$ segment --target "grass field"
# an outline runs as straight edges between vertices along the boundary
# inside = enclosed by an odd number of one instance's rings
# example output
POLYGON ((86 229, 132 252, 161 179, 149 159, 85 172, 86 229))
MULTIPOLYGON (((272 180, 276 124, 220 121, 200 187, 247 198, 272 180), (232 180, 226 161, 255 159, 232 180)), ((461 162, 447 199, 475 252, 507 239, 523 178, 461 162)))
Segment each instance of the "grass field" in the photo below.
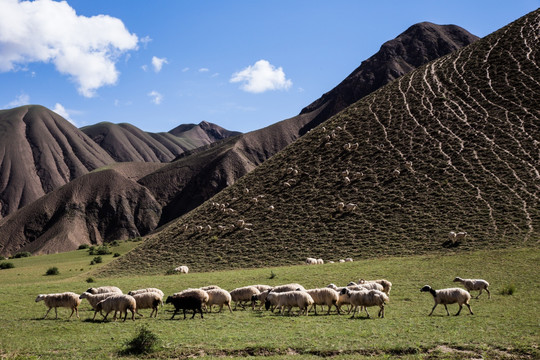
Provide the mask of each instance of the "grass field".
MULTIPOLYGON (((84 250, 60 254, 10 260, 16 268, 0 271, 0 358, 107 358, 120 356, 125 342, 133 338, 143 325, 159 337, 160 343, 156 352, 145 356, 158 358, 216 356, 280 358, 293 355, 297 358, 316 358, 330 356, 337 358, 360 358, 366 356, 417 358, 466 358, 483 356, 493 358, 540 358, 540 253, 537 247, 521 249, 481 251, 443 256, 438 255, 375 259, 352 263, 279 267, 176 275, 138 276, 99 279, 91 274, 93 270, 112 260, 112 255, 103 256, 103 264, 89 266, 92 257, 84 250), (351 318, 347 315, 283 316, 252 310, 206 314, 204 318, 170 321, 171 307, 163 306, 157 319, 144 318, 125 322, 93 322, 88 320, 94 314, 85 299, 80 307, 81 319, 67 320, 70 310, 59 308, 59 319, 55 320, 52 310, 47 320, 42 320, 47 307, 34 301, 37 294, 68 291, 81 293, 90 286, 117 285, 125 291, 145 287, 159 287, 168 295, 185 288, 216 284, 227 289, 252 284, 274 285, 298 281, 307 288, 325 286, 330 283, 341 285, 359 278, 385 278, 393 282, 385 319, 351 318), (421 286, 429 284, 435 288, 454 287, 454 276, 484 278, 491 283, 492 299, 488 299, 485 293, 477 300, 471 300, 471 306, 476 315, 470 316, 465 309, 459 317, 445 315, 444 307, 438 307, 432 317, 427 316, 434 303, 430 294, 418 292, 421 286), (45 270, 56 265, 61 273, 55 276, 45 276, 45 270), (514 295, 500 295, 504 287, 515 285, 514 295), (85 281, 92 276, 96 282, 90 284, 85 281)), ((137 244, 127 242, 112 250, 123 253, 137 244)), ((449 305, 450 312, 455 314, 458 305, 449 305)), ((371 308, 371 316, 376 315, 376 308, 371 308)), ((141 310, 147 316, 151 310, 141 310)))

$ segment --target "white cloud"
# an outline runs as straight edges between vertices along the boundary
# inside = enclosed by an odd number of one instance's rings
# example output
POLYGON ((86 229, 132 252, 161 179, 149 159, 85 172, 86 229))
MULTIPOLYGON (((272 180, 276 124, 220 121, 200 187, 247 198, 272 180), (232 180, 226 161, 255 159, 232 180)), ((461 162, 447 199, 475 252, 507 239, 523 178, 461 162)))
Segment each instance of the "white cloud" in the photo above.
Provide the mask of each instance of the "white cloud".
POLYGON ((158 92, 154 90, 147 94, 152 98, 151 100, 154 104, 158 105, 161 104, 161 103, 163 99, 163 95, 158 92))
POLYGON ((74 121, 71 118, 70 112, 62 105, 60 103, 56 103, 54 108, 52 110, 56 113, 61 116, 65 119, 69 121, 71 124, 76 125, 74 121))
POLYGON ((159 73, 161 70, 164 64, 168 64, 168 62, 166 58, 159 58, 155 56, 153 56, 152 59, 152 64, 156 73, 159 73))
POLYGON ((292 81, 286 77, 282 67, 276 68, 266 60, 258 60, 255 64, 235 73, 231 77, 230 82, 235 83, 239 82, 242 83, 240 87, 243 91, 254 93, 261 93, 270 90, 288 90, 292 85, 292 81))
POLYGON ((5 105, 5 108, 12 108, 30 104, 30 99, 29 95, 23 92, 21 94, 17 96, 14 100, 5 105))
POLYGON ((107 15, 101 15, 89 17, 77 15, 74 9, 65 1, 60 2, 49 0, 30 1, 0 0, 0 68, 0 72, 15 71, 31 62, 51 62, 61 74, 66 74, 77 84, 79 93, 86 97, 93 97, 97 89, 106 85, 113 85, 117 82, 119 74, 115 66, 120 54, 137 48, 138 37, 127 30, 121 20, 107 15))
POLYGON ((146 72, 148 71, 148 67, 145 63, 145 65, 143 65, 142 64, 141 69, 146 72))
POLYGON ((203 72, 207 72, 210 70, 207 68, 200 68, 198 71, 202 73, 203 72))
POLYGON ((210 76, 213 78, 220 76, 219 75, 219 73, 215 73, 210 76))
POLYGON ((182 72, 186 72, 190 70, 190 68, 188 67, 186 67, 182 69, 182 72))
POLYGON ((144 48, 146 48, 149 42, 150 43, 152 40, 154 40, 149 37, 150 36, 146 36, 142 38, 139 41, 143 44, 144 48))

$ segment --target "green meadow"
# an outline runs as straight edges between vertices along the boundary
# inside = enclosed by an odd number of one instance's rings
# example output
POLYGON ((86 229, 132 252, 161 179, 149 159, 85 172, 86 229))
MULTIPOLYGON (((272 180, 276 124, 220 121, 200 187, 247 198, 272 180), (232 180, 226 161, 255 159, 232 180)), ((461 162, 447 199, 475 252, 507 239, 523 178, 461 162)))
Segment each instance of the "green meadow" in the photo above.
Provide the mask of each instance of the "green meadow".
MULTIPOLYGON (((124 354, 125 343, 134 338, 143 326, 158 337, 159 342, 154 352, 141 356, 149 358, 237 357, 285 358, 293 355, 299 359, 333 357, 337 359, 361 358, 370 356, 412 358, 540 358, 540 252, 538 248, 489 250, 447 255, 416 256, 373 259, 354 262, 307 266, 303 265, 170 275, 145 276, 143 268, 138 276, 98 278, 93 272, 113 259, 113 255, 104 255, 102 264, 91 265, 87 250, 7 260, 16 266, 11 269, 0 270, 0 358, 29 358, 42 359, 136 357, 124 354), (70 291, 81 293, 91 286, 116 285, 124 291, 146 287, 158 287, 168 295, 186 288, 215 284, 228 290, 251 284, 274 285, 297 282, 308 288, 321 287, 334 283, 341 286, 360 278, 370 279, 385 278, 393 283, 385 319, 376 318, 377 308, 369 308, 372 318, 367 319, 364 312, 354 320, 348 315, 336 315, 283 316, 264 311, 240 310, 232 312, 211 313, 184 320, 181 314, 171 321, 172 306, 163 305, 157 319, 149 318, 150 310, 141 310, 146 316, 135 321, 90 321, 93 311, 85 299, 79 307, 80 319, 73 317, 68 321, 70 309, 58 308, 59 319, 54 320, 54 310, 43 320, 46 309, 43 302, 35 303, 37 294, 70 291), (491 300, 484 291, 480 298, 470 300, 474 316, 464 309, 460 316, 446 316, 443 306, 439 306, 431 317, 427 316, 433 305, 432 295, 418 291, 426 283, 437 289, 460 286, 452 281, 455 276, 466 278, 484 278, 490 282, 491 300), (55 265, 60 274, 47 276, 46 270, 55 265), (502 295, 509 289, 513 290, 512 295, 502 295)), ((123 241, 113 252, 125 253, 138 244, 123 241)), ((457 312, 458 305, 448 305, 452 315, 457 312)))

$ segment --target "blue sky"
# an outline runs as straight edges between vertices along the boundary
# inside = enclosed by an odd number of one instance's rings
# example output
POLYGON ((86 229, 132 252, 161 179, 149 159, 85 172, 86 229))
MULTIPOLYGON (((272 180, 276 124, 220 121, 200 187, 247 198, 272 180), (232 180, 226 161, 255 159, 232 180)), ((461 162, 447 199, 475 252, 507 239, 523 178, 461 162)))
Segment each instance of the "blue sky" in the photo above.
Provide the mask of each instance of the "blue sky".
POLYGON ((265 1, 245 0, 226 1, 136 0, 75 0, 61 3, 50 0, 31 2, 0 0, 0 109, 27 104, 40 104, 56 111, 80 127, 106 121, 117 123, 128 122, 146 131, 157 132, 170 130, 180 124, 210 121, 231 130, 246 132, 258 129, 298 114, 301 109, 338 84, 386 41, 394 38, 413 24, 424 21, 440 24, 457 24, 481 38, 539 7, 540 0, 499 1, 495 0, 412 1, 308 0, 265 1))

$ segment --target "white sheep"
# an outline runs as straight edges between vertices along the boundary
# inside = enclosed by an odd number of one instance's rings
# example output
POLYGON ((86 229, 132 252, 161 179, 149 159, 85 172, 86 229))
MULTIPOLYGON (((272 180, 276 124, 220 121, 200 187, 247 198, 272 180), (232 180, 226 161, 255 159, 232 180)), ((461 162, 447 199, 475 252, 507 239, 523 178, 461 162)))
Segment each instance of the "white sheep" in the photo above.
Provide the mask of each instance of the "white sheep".
POLYGON ((318 288, 314 289, 309 289, 305 291, 312 297, 314 302, 312 306, 314 310, 315 315, 317 315, 316 308, 317 305, 323 306, 324 305, 328 306, 327 316, 330 312, 332 306, 335 306, 339 314, 339 309, 337 303, 339 299, 338 293, 334 290, 330 288, 318 288))
POLYGON ((455 242, 456 241, 457 233, 453 231, 450 231, 448 235, 448 239, 452 242, 455 242))
MULTIPOLYGON (((119 293, 112 293, 114 292, 108 293, 104 293, 92 294, 88 292, 84 292, 78 297, 82 300, 83 299, 87 299, 87 300, 93 309, 94 310, 96 310, 96 307, 99 302, 113 295, 117 295, 119 293)), ((92 320, 95 320, 95 317, 97 313, 95 312, 92 320)))
POLYGON ((262 310, 261 309, 265 302, 267 297, 271 290, 272 289, 267 289, 269 290, 262 291, 258 294, 252 295, 251 301, 252 303, 252 310, 255 310, 256 302, 259 301, 259 305, 258 310, 262 310))
POLYGON ((337 210, 339 211, 343 211, 345 207, 345 206, 344 202, 338 202, 336 208, 337 206, 337 210))
POLYGON ((173 294, 173 298, 175 296, 192 296, 192 295, 200 299, 202 303, 203 307, 208 302, 209 296, 207 292, 205 290, 192 288, 189 288, 173 294))
POLYGON ((324 260, 320 258, 316 260, 317 262, 317 264, 324 264, 324 260))
POLYGON ((347 258, 346 257, 345 262, 353 262, 353 259, 351 258, 347 258))
POLYGON ((448 316, 450 315, 447 308, 447 304, 459 303, 459 309, 455 316, 459 315, 461 311, 464 303, 468 308, 472 316, 473 314, 469 302, 471 297, 468 292, 460 288, 451 288, 436 290, 432 289, 429 285, 426 285, 419 290, 422 292, 429 292, 433 296, 435 304, 432 309, 428 316, 431 316, 434 310, 438 304, 443 304, 446 310, 448 316))
POLYGON ((347 211, 352 212, 356 210, 357 209, 357 205, 353 203, 348 203, 350 204, 347 204, 345 208, 346 210, 347 211))
POLYGON ((245 194, 249 194, 249 190, 250 191, 247 187, 245 189, 244 187, 244 192, 245 194))
POLYGON ((309 257, 307 257, 305 263, 308 265, 316 265, 317 263, 317 259, 309 257))
POLYGON ((219 286, 215 285, 207 285, 209 286, 205 286, 198 289, 205 291, 216 289, 222 289, 219 286))
POLYGON ((346 261, 344 259, 340 259, 339 262, 339 263, 343 263, 346 261))
POLYGON ((126 321, 128 309, 132 314, 132 320, 135 320, 134 316, 137 309, 135 300, 132 296, 128 295, 120 294, 116 294, 105 299, 99 302, 96 306, 94 316, 95 318, 96 313, 103 311, 106 313, 103 320, 105 321, 108 315, 112 311, 114 311, 114 315, 113 319, 116 320, 116 313, 119 312, 121 317, 124 312, 124 321, 126 321))
POLYGON ((350 178, 348 177, 344 177, 344 180, 343 178, 345 185, 349 185, 351 182, 350 178))
POLYGON ((391 290, 392 284, 391 282, 385 279, 369 280, 360 279, 358 282, 359 286, 360 285, 367 283, 377 283, 381 285, 382 285, 383 289, 382 291, 389 295, 391 290))
POLYGON ((73 310, 68 319, 72 316, 75 311, 77 318, 79 318, 78 307, 81 301, 78 294, 71 292, 63 292, 65 293, 40 294, 36 297, 35 302, 43 301, 48 308, 48 309, 43 319, 45 319, 52 308, 56 309, 55 310, 55 319, 58 319, 57 310, 58 307, 65 307, 73 310))
POLYGON ((231 291, 230 294, 232 299, 235 303, 235 311, 238 305, 239 305, 244 309, 245 309, 245 305, 246 303, 251 301, 252 300, 252 296, 255 295, 260 294, 260 291, 256 288, 252 286, 247 286, 243 287, 237 288, 231 291))
POLYGON ((263 292, 272 289, 272 286, 261 284, 257 284, 253 285, 248 285, 254 287, 260 291, 261 292, 263 292))
POLYGON ((465 232, 458 232, 456 235, 456 241, 464 240, 468 234, 465 232))
POLYGON ((353 319, 359 307, 365 309, 368 319, 370 316, 367 310, 367 307, 375 306, 379 306, 380 310, 379 309, 378 317, 384 318, 384 309, 385 303, 389 303, 389 298, 384 292, 376 290, 370 290, 352 291, 348 289, 343 289, 339 296, 344 295, 349 298, 349 302, 354 308, 352 316, 353 319))
POLYGON ((187 265, 186 267, 185 265, 183 266, 179 266, 174 269, 175 272, 183 273, 187 274, 189 273, 189 269, 187 265))
POLYGON ((486 290, 488 294, 488 298, 491 298, 489 289, 488 288, 489 284, 486 280, 480 279, 463 279, 459 277, 457 277, 452 281, 454 282, 458 282, 462 283, 465 288, 470 292, 474 290, 479 290, 479 294, 477 295, 476 300, 480 296, 483 290, 486 290))
POLYGON ((376 290, 384 292, 384 288, 383 285, 380 284, 375 282, 367 282, 365 283, 359 284, 355 284, 355 287, 370 290, 376 290))
POLYGON ((164 295, 163 291, 157 288, 145 288, 143 289, 133 290, 128 292, 128 295, 134 296, 135 295, 147 292, 154 292, 160 294, 162 298, 164 295))
POLYGON ((326 142, 324 146, 327 148, 330 148, 332 145, 332 143, 330 142, 326 142))
POLYGON ((221 312, 224 305, 227 305, 232 314, 231 302, 232 298, 229 292, 223 289, 212 289, 207 291, 209 298, 206 305, 210 313, 213 305, 219 305, 220 307, 218 312, 221 312))
POLYGON ((293 307, 299 307, 299 315, 305 312, 305 315, 308 315, 308 309, 314 302, 311 296, 307 292, 303 291, 290 291, 278 293, 271 291, 268 295, 266 299, 265 305, 268 310, 271 304, 276 306, 276 308, 280 309, 280 313, 283 314, 285 306, 288 308, 288 315, 293 307))
POLYGON ((268 208, 269 211, 274 211, 275 209, 276 208, 272 205, 271 204, 268 208))
POLYGON ((101 286, 103 287, 93 288, 93 287, 86 290, 86 292, 88 292, 92 294, 105 293, 113 292, 116 293, 122 294, 122 290, 117 287, 113 286, 101 286))
POLYGON ((297 283, 289 283, 291 284, 287 284, 276 286, 272 288, 272 292, 281 293, 279 292, 298 291, 305 291, 305 288, 301 285, 297 283))
POLYGON ((158 306, 163 304, 163 295, 156 292, 143 292, 138 294, 132 295, 136 302, 136 312, 140 317, 144 316, 138 312, 141 309, 152 309, 150 316, 151 318, 154 313, 157 318, 158 310, 158 306))

